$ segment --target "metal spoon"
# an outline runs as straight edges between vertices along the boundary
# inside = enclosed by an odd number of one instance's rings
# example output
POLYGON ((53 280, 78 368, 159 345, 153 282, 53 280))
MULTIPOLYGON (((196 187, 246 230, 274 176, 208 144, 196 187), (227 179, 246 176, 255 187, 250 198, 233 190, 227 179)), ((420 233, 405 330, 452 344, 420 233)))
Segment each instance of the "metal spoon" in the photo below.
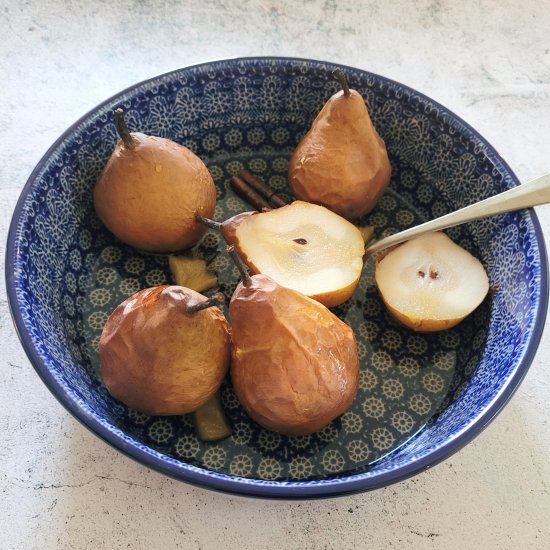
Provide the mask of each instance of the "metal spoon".
POLYGON ((366 248, 365 253, 371 254, 429 232, 441 230, 475 220, 507 212, 523 209, 550 202, 550 172, 540 177, 491 197, 430 221, 379 240, 366 248))

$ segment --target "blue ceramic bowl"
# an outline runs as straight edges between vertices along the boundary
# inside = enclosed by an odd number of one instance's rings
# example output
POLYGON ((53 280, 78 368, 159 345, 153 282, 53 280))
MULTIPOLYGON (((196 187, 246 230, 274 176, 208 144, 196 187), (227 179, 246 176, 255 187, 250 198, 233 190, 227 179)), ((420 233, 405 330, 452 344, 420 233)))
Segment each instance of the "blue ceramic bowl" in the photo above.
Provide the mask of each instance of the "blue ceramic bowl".
MULTIPOLYGON (((380 487, 418 473, 442 460, 471 440, 494 418, 515 391, 533 359, 543 328, 548 296, 546 255, 538 221, 532 210, 491 218, 449 230, 448 234, 482 260, 487 269, 494 292, 471 316, 453 330, 437 334, 416 334, 399 325, 384 310, 373 283, 373 259, 368 260, 354 297, 334 311, 355 329, 361 362, 361 380, 358 395, 350 410, 316 435, 290 438, 266 431, 247 418, 227 381, 222 388, 223 403, 234 434, 218 444, 199 441, 189 417, 149 417, 129 409, 108 395, 98 373, 97 342, 106 317, 118 303, 140 288, 171 281, 166 257, 144 255, 117 241, 94 216, 92 188, 116 141, 112 109, 122 105, 130 130, 168 137, 188 146, 206 161, 218 187, 217 220, 249 208, 228 189, 228 178, 246 168, 263 177, 287 199, 286 170, 289 155, 327 98, 339 88, 331 75, 334 64, 300 59, 251 58, 214 62, 182 69, 138 84, 104 102, 69 128, 47 152, 28 180, 14 213, 7 248, 7 287, 12 314, 24 348, 41 378, 63 405, 87 427, 122 452, 163 473, 194 484, 227 492, 275 498, 307 498, 337 495, 380 487)), ((390 187, 374 211, 361 222, 373 225, 379 238, 518 185, 517 179, 495 150, 472 128, 436 102, 396 82, 357 69, 345 68, 351 86, 364 96, 377 129, 387 144, 393 172, 390 187)), ((218 277, 228 301, 238 279, 218 235, 210 232, 190 254, 206 258, 218 277)))

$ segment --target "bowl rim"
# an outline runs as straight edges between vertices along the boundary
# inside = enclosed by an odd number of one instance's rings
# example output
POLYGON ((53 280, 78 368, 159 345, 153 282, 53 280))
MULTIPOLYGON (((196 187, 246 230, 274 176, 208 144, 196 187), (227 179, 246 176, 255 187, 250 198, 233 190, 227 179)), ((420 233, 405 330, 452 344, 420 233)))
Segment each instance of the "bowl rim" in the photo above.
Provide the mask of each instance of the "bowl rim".
POLYGON ((464 429, 433 450, 401 466, 369 476, 369 470, 357 474, 312 481, 269 481, 239 477, 212 471, 179 461, 168 461, 159 451, 145 451, 134 439, 122 437, 106 426, 90 411, 84 408, 66 392, 64 387, 49 370, 48 363, 38 352, 33 343, 20 310, 16 289, 15 264, 16 263, 19 220, 28 194, 35 180, 54 151, 85 121, 99 110, 120 100, 126 95, 146 85, 169 77, 186 70, 206 68, 217 64, 247 62, 268 62, 317 64, 371 75, 380 82, 396 86, 425 100, 447 113, 485 147, 487 158, 505 172, 516 186, 520 184, 518 178, 492 145, 471 126, 453 112, 424 94, 397 81, 366 70, 334 62, 297 57, 273 56, 224 57, 186 66, 157 75, 134 84, 115 94, 91 109, 68 127, 43 155, 32 171, 18 198, 10 223, 7 240, 5 264, 5 276, 8 304, 16 331, 26 355, 39 376, 56 399, 83 425, 114 448, 145 466, 176 479, 204 488, 237 495, 286 500, 334 497, 376 489, 404 480, 432 467, 454 454, 480 434, 497 416, 518 388, 534 359, 543 331, 547 312, 549 295, 548 277, 549 273, 547 253, 541 226, 534 209, 527 209, 534 230, 540 257, 540 285, 533 331, 525 351, 512 375, 497 396, 483 412, 466 425, 464 429))

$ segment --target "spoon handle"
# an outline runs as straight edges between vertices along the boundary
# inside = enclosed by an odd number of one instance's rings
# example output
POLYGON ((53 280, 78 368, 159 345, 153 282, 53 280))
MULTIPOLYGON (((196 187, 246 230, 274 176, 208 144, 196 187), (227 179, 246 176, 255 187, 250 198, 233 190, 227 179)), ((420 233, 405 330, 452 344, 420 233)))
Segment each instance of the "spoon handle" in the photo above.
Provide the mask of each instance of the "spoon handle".
POLYGON ((430 221, 397 233, 376 242, 366 248, 365 253, 371 254, 429 232, 441 230, 475 220, 503 213, 522 209, 550 202, 550 172, 540 177, 491 197, 430 221))

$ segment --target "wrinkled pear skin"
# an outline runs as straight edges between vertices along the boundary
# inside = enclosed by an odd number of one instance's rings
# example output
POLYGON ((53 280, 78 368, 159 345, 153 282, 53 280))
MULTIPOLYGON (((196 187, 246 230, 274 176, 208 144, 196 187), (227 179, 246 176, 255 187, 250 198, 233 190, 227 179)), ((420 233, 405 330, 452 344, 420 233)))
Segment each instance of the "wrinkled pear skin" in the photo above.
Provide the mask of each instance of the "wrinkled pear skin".
POLYGON ((196 410, 216 392, 229 368, 231 344, 229 326, 221 310, 215 306, 195 312, 187 312, 186 307, 207 300, 204 296, 192 290, 178 286, 159 286, 142 290, 131 296, 117 307, 107 321, 100 338, 99 353, 102 378, 110 394, 132 408, 149 415, 178 415, 196 410))
POLYGON ((295 291, 282 287, 265 275, 254 275, 250 287, 239 283, 229 307, 232 324, 232 350, 231 379, 238 398, 250 417, 267 429, 294 436, 316 432, 347 410, 356 395, 359 378, 359 364, 356 341, 352 329, 319 303, 295 291))
POLYGON ((391 174, 391 168, 385 145, 373 125, 363 98, 356 90, 350 90, 350 94, 347 98, 341 90, 327 101, 294 151, 288 164, 288 179, 291 190, 300 199, 322 205, 349 219, 355 219, 369 212, 374 207, 389 183, 391 174))
POLYGON ((205 232, 205 227, 196 221, 196 215, 212 217, 216 202, 216 189, 211 174, 200 158, 187 148, 165 138, 149 136, 141 133, 131 133, 135 148, 127 148, 122 141, 118 142, 99 178, 94 189, 94 203, 97 214, 106 227, 120 240, 134 247, 148 252, 165 253, 178 251, 191 247, 201 239, 205 232))

